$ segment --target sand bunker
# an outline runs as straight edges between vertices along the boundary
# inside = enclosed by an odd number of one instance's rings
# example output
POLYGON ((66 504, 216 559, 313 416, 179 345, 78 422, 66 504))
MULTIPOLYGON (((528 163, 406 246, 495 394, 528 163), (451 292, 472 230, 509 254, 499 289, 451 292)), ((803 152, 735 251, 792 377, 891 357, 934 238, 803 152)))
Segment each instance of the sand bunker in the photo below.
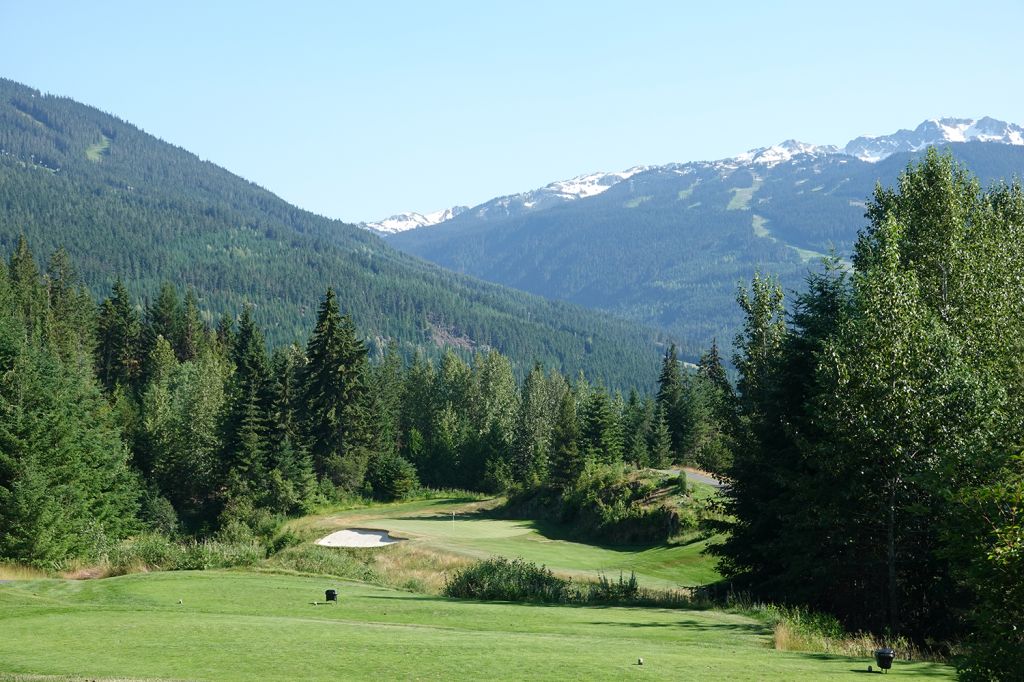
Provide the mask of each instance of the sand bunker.
POLYGON ((381 547, 399 542, 404 539, 391 537, 388 531, 368 529, 345 529, 333 533, 317 541, 316 544, 331 547, 381 547))

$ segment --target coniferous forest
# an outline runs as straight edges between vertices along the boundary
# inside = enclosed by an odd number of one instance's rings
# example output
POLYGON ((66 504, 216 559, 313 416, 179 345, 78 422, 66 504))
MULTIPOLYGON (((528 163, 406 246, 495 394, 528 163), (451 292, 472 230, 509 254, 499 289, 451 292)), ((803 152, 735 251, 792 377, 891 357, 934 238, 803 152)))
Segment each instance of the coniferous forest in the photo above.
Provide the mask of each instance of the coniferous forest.
POLYGON ((1024 192, 1019 183, 983 185, 950 155, 933 151, 908 165, 894 188, 877 188, 849 263, 833 257, 790 296, 771 274, 757 275, 736 296, 744 323, 727 360, 714 342, 692 367, 680 361, 679 347, 613 318, 471 280, 395 252, 367 232, 297 210, 263 190, 88 107, 0 80, 0 428, 0 557, 51 568, 94 557, 121 539, 148 534, 178 541, 269 542, 285 518, 354 499, 402 500, 425 488, 503 493, 511 510, 573 523, 580 534, 605 543, 664 543, 683 523, 673 509, 643 504, 651 492, 634 473, 693 464, 724 479, 721 508, 701 521, 729 588, 759 599, 835 614, 849 630, 906 638, 937 651, 954 652, 964 679, 1017 679, 1024 668, 1024 263, 1024 192))
MULTIPOLYGON (((1024 217, 1024 192, 1018 184, 984 188, 949 156, 933 153, 906 170, 895 190, 878 189, 850 272, 836 263, 808 280, 787 314, 782 291, 770 277, 756 277, 738 298, 746 319, 733 360, 740 376, 734 391, 714 346, 694 373, 683 370, 672 347, 664 357, 656 395, 622 394, 537 365, 518 383, 507 358, 492 350, 467 362, 450 351, 437 362, 419 355, 406 363, 393 348, 371 363, 363 336, 327 289, 306 345, 268 346, 248 306, 210 326, 199 317, 194 294, 167 283, 141 311, 121 280, 96 304, 60 249, 40 268, 22 239, 0 271, 0 555, 45 565, 94 552, 98 542, 146 530, 181 537, 259 537, 284 517, 351 494, 401 499, 422 485, 509 493, 512 505, 570 507, 583 495, 595 500, 621 486, 623 466, 654 467, 689 461, 726 478, 725 514, 709 522, 724 538, 713 550, 732 585, 769 600, 810 606, 838 615, 851 628, 909 636, 921 642, 963 642, 962 674, 968 679, 991 679, 1021 668, 1022 540, 1024 461, 1021 457, 1022 264, 1017 250, 1024 217)), ((649 510, 634 510, 633 525, 663 528, 672 522, 649 510)), ((613 538, 622 514, 593 523, 591 530, 613 538)))
POLYGON ((254 536, 269 532, 282 517, 354 495, 400 500, 421 486, 493 492, 551 490, 561 493, 600 468, 663 467, 689 457, 721 470, 726 455, 713 436, 689 425, 713 420, 721 384, 725 373, 717 356, 709 355, 700 373, 684 375, 672 349, 667 353, 659 396, 628 395, 537 365, 518 383, 509 360, 493 350, 466 361, 450 350, 436 362, 419 354, 406 363, 392 344, 379 360, 371 361, 365 340, 330 288, 324 295, 306 345, 268 346, 249 305, 209 326, 201 319, 193 292, 165 283, 154 300, 140 309, 120 279, 101 302, 93 302, 65 251, 57 250, 42 269, 21 239, 0 273, 2 365, 0 391, 0 555, 43 565, 90 554, 97 539, 122 537, 141 530, 191 537, 254 536))
POLYGON ((8 253, 22 235, 36 253, 45 255, 64 247, 94 297, 104 296, 120 277, 137 300, 154 301, 166 280, 193 290, 199 316, 212 327, 223 314, 235 314, 248 302, 268 341, 274 344, 304 343, 316 317, 316 297, 329 287, 364 332, 372 355, 379 357, 392 340, 406 360, 420 352, 437 360, 447 347, 468 358, 494 348, 510 359, 517 377, 522 378, 536 360, 571 375, 582 370, 612 387, 653 386, 662 340, 656 331, 607 315, 473 279, 398 252, 368 231, 295 208, 266 190, 188 152, 164 142, 115 117, 66 98, 49 95, 0 78, 0 246, 8 253))

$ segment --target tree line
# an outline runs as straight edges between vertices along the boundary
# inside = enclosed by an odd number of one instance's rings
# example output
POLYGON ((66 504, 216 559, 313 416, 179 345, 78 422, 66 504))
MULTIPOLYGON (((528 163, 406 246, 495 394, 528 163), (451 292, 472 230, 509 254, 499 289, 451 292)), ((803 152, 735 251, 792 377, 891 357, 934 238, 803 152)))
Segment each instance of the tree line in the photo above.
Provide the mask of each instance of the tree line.
POLYGON ((341 313, 334 290, 326 290, 307 343, 269 347, 249 305, 208 325, 194 293, 164 282, 155 298, 140 306, 120 279, 97 304, 79 278, 66 251, 57 250, 41 270, 23 238, 0 271, 0 556, 46 564, 86 555, 97 538, 119 538, 145 529, 172 535, 244 537, 269 533, 284 515, 304 513, 352 494, 396 500, 423 486, 497 492, 548 487, 564 491, 590 468, 605 466, 663 467, 686 458, 697 459, 709 467, 724 466, 723 428, 708 425, 733 398, 716 349, 707 354, 697 372, 684 371, 673 346, 665 355, 658 395, 622 394, 579 375, 572 379, 538 364, 518 383, 510 360, 493 349, 467 360, 449 348, 437 361, 418 353, 407 363, 392 342, 374 359, 350 315, 341 313))
POLYGON ((967 679, 1019 679, 1024 666, 1024 466, 1023 458, 1024 358, 1024 192, 1018 182, 985 188, 949 155, 932 151, 920 162, 909 165, 894 189, 877 188, 854 252, 852 272, 834 260, 824 272, 811 275, 786 314, 781 287, 771 278, 756 277, 739 298, 746 317, 734 360, 739 376, 727 509, 726 538, 717 550, 725 576, 765 598, 807 604, 842 616, 848 625, 881 633, 908 634, 922 641, 963 641, 967 655, 960 660, 961 674, 967 679))

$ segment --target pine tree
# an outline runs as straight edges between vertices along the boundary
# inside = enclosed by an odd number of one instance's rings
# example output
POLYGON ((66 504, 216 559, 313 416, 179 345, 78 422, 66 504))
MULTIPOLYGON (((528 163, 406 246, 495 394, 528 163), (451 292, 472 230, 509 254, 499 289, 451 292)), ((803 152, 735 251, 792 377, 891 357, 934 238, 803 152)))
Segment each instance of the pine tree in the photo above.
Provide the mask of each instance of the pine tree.
POLYGON ((128 290, 119 278, 113 286, 112 293, 101 305, 98 324, 97 373, 101 382, 109 392, 113 393, 116 387, 134 388, 140 373, 141 365, 138 355, 141 324, 138 315, 131 305, 128 290))
POLYGON ((619 418, 604 387, 598 386, 592 391, 583 411, 581 441, 583 452, 588 460, 606 464, 622 461, 623 441, 619 418))
POLYGON ((368 398, 366 347, 358 338, 350 316, 340 316, 333 289, 328 289, 319 310, 317 322, 307 346, 307 363, 303 373, 302 413, 307 441, 318 474, 331 480, 334 484, 353 490, 362 486, 372 442, 372 415, 368 398))
POLYGON ((316 485, 316 479, 311 456, 303 445, 298 413, 301 387, 301 372, 305 362, 305 357, 301 349, 293 345, 275 352, 271 360, 273 380, 270 391, 269 440, 268 463, 272 485, 265 497, 266 505, 279 512, 294 513, 310 508, 316 485))
POLYGON ((47 266, 46 285, 50 315, 50 326, 49 335, 62 359, 68 363, 76 365, 83 371, 91 371, 96 343, 95 333, 97 313, 95 303, 79 278, 68 254, 64 249, 59 249, 52 254, 47 266))
POLYGON ((254 485, 266 473, 270 406, 270 380, 268 363, 263 338, 253 319, 251 306, 245 306, 239 321, 237 337, 233 345, 232 360, 235 368, 229 384, 227 409, 223 423, 223 451, 222 468, 233 494, 250 495, 254 485))
POLYGON ((672 436, 672 459, 677 459, 681 457, 685 448, 685 421, 683 413, 684 384, 675 344, 673 343, 665 353, 658 381, 657 403, 665 416, 672 436))
POLYGON ((658 406, 649 445, 650 457, 650 466, 657 469, 667 468, 672 462, 671 433, 668 426, 664 410, 658 406))
POLYGON ((49 308, 46 292, 41 282, 39 269, 23 234, 18 239, 16 246, 10 257, 8 267, 8 280, 16 311, 20 315, 27 337, 37 342, 43 339, 49 327, 49 308))
POLYGON ((198 306, 198 300, 194 290, 190 288, 185 295, 182 312, 180 336, 177 349, 180 360, 187 361, 195 359, 199 354, 202 345, 206 343, 207 329, 202 320, 198 306))
POLYGON ((563 490, 572 485, 579 477, 585 467, 585 459, 579 447, 580 433, 576 412, 576 401, 572 391, 565 391, 559 403, 557 417, 552 431, 551 456, 549 474, 549 482, 554 489, 563 490))

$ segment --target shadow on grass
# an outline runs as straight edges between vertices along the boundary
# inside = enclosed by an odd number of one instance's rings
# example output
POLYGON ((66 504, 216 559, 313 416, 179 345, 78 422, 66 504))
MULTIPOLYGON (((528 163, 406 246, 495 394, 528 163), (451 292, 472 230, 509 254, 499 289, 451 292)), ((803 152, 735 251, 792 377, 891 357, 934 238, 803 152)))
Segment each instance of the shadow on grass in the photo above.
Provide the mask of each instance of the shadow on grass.
POLYGON ((620 626, 634 628, 682 628, 699 632, 714 633, 728 632, 742 634, 765 635, 771 634, 771 628, 759 623, 710 623, 689 619, 682 619, 672 622, 627 622, 605 621, 593 621, 588 623, 593 625, 614 626, 620 626))
MULTIPOLYGON (((717 608, 712 604, 700 602, 676 606, 667 606, 636 603, 616 603, 556 602, 552 603, 525 601, 466 599, 436 595, 401 596, 379 595, 371 595, 362 598, 373 600, 408 600, 442 602, 452 604, 474 604, 542 608, 565 608, 599 610, 615 609, 652 610, 667 610, 681 612, 689 611, 700 612, 713 610, 717 608)), ((624 623, 608 623, 613 624, 624 625, 624 623)))

